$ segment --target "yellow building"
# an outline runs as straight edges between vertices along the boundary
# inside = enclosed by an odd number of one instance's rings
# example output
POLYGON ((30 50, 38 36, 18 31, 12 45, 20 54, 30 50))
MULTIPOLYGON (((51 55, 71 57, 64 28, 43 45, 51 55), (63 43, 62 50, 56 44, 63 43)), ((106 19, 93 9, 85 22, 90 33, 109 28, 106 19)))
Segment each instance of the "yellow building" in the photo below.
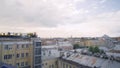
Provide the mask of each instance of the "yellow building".
MULTIPOLYGON (((58 68, 92 68, 81 64, 80 64, 77 62, 70 60, 69 60, 65 58, 59 58, 58 61, 58 68)), ((73 59, 73 58, 72 57, 72 59, 73 59)))
POLYGON ((14 35, 16 36, 12 35, 1 35, 0 38, 0 60, 1 62, 9 64, 18 67, 16 68, 41 68, 41 58, 40 54, 41 56, 41 50, 40 52, 41 48, 41 44, 38 43, 41 43, 38 37, 34 36, 28 36, 27 34, 23 36, 14 35), (38 60, 39 58, 39 61, 36 61, 35 63, 36 58, 38 60), (36 55, 38 54, 39 54, 37 58, 36 55), (36 65, 36 64, 40 66, 38 67, 36 65))
POLYGON ((72 61, 61 59, 59 59, 58 64, 58 68, 78 68, 78 67, 77 63, 72 62, 72 61))
POLYGON ((43 60, 42 64, 42 68, 58 68, 58 59, 56 58, 50 59, 52 58, 44 60, 43 60))

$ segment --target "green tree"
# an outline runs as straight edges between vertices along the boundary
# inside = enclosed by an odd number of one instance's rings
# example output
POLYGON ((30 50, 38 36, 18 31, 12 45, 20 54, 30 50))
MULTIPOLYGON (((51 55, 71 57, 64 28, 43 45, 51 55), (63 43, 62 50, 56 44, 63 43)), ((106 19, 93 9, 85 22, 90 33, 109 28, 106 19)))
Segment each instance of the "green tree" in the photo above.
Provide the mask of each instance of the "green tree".
POLYGON ((89 51, 93 53, 97 53, 100 52, 100 48, 99 50, 98 46, 90 46, 89 49, 89 51))
POLYGON ((94 52, 94 48, 95 47, 91 46, 89 47, 89 51, 93 53, 94 52))
POLYGON ((100 51, 98 47, 99 46, 95 46, 94 49, 94 53, 96 53, 100 52, 100 51))
POLYGON ((73 44, 73 49, 76 49, 80 47, 79 44, 73 44))

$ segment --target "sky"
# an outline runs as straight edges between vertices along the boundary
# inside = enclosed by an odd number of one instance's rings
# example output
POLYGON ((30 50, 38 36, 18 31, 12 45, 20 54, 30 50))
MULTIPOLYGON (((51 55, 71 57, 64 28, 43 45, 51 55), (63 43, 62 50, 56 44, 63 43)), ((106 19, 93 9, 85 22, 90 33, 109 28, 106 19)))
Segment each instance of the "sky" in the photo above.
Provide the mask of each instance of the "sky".
POLYGON ((35 32, 37 33, 39 37, 46 37, 50 38, 55 37, 72 37, 70 36, 77 37, 89 37, 89 36, 93 37, 98 36, 96 37, 106 34, 110 36, 120 36, 120 0, 0 0, 0 32, 20 32, 24 33, 31 32, 35 32))

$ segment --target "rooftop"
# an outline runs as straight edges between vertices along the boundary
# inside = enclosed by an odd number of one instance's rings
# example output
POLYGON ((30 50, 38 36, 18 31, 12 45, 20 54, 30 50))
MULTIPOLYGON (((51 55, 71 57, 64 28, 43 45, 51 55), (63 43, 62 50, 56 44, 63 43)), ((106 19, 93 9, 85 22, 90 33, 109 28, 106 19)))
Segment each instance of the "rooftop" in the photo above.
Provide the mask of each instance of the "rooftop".
POLYGON ((85 66, 94 67, 95 66, 99 68, 120 68, 120 62, 115 61, 108 59, 104 59, 96 57, 84 55, 82 55, 79 53, 74 53, 69 56, 64 56, 62 57, 63 59, 77 63, 81 65, 81 64, 85 66))
POLYGON ((0 38, 15 38, 13 39, 18 38, 28 38, 37 37, 36 33, 14 33, 10 32, 12 33, 9 32, 7 33, 0 33, 0 38))

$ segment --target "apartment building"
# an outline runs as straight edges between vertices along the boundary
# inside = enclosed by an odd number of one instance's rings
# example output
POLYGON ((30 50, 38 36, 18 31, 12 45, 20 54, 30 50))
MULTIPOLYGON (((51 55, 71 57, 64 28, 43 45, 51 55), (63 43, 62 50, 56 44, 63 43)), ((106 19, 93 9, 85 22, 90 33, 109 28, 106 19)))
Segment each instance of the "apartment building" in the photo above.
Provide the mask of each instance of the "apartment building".
POLYGON ((0 33, 0 61, 7 64, 15 66, 18 68, 41 68, 41 41, 39 37, 36 37, 38 36, 34 33, 29 33, 23 34, 19 33, 21 34, 15 33, 0 33))
POLYGON ((58 46, 42 46, 42 68, 58 68, 58 58, 60 57, 60 53, 58 49, 58 46))

